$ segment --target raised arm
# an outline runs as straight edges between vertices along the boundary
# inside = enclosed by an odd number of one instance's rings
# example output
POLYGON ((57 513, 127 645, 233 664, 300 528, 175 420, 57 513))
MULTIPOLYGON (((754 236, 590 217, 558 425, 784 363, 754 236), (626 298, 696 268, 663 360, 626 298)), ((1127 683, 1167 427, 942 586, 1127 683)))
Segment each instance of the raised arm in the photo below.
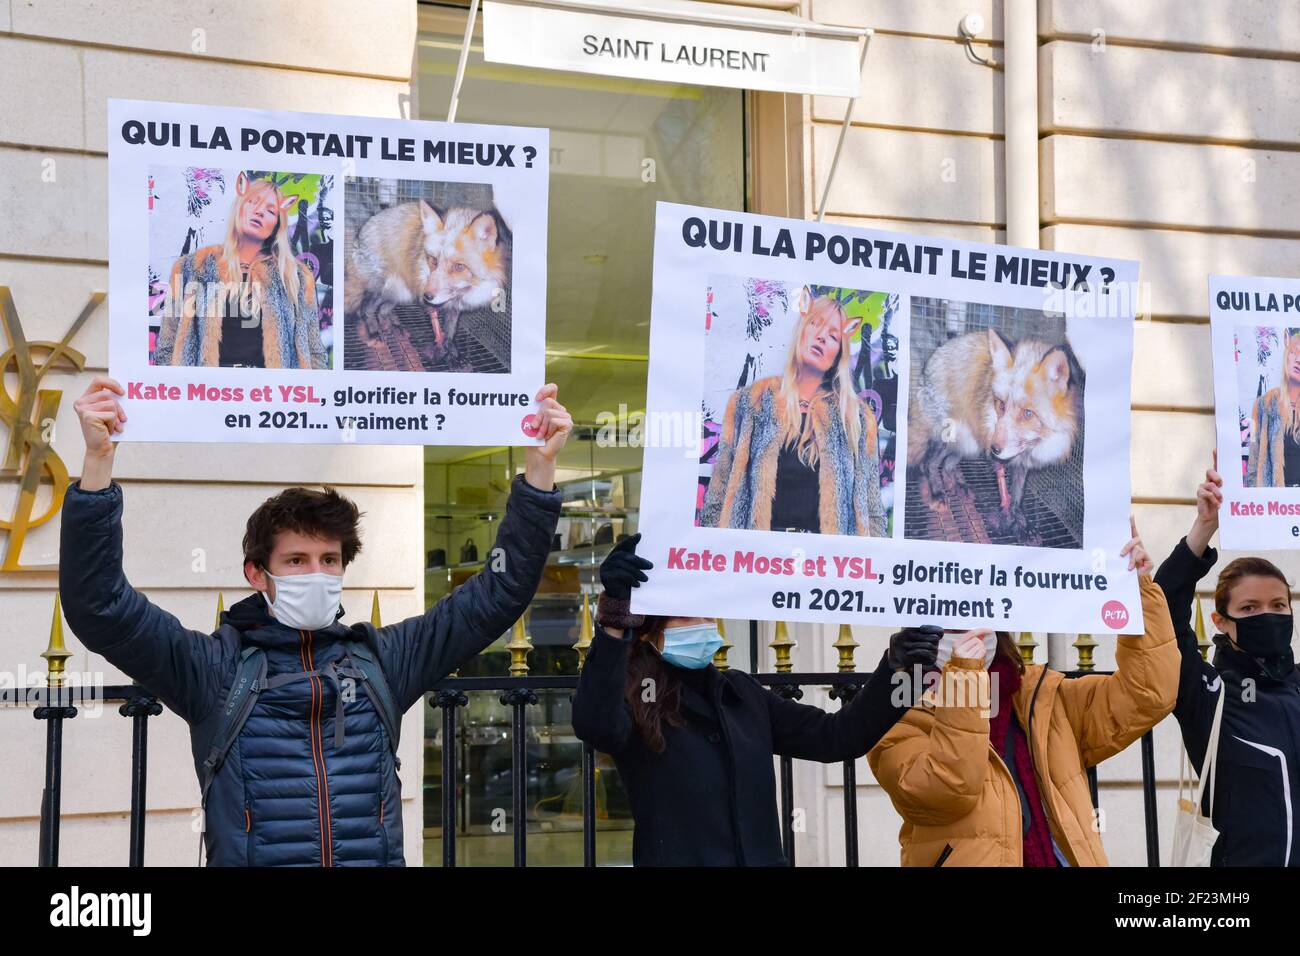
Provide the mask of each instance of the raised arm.
POLYGON ((189 721, 200 718, 214 706, 220 689, 222 644, 207 635, 184 628, 173 615, 155 606, 129 585, 123 571, 122 490, 111 478, 115 447, 110 436, 123 430, 127 418, 116 398, 124 393, 119 383, 105 376, 97 376, 74 405, 81 423, 87 450, 80 481, 69 488, 62 514, 59 585, 62 607, 70 626, 80 641, 159 697, 167 707, 189 721))
POLYGON ((616 754, 625 748, 634 735, 634 724, 625 697, 629 656, 637 639, 634 632, 644 618, 630 612, 631 589, 648 579, 646 573, 654 564, 634 553, 641 536, 638 532, 615 545, 600 565, 600 577, 603 590, 597 606, 596 632, 572 702, 572 719, 575 735, 601 752, 616 754))
POLYGON ((910 706, 910 698, 905 701, 895 699, 895 674, 899 669, 909 674, 914 665, 934 664, 941 629, 926 631, 910 628, 893 634, 888 649, 863 687, 859 688, 847 705, 832 712, 786 699, 771 691, 767 691, 774 749, 779 755, 825 762, 853 760, 869 752, 900 719, 910 706))
POLYGON ((548 383, 539 393, 538 434, 546 440, 544 446, 528 448, 524 475, 515 477, 497 537, 482 569, 423 614, 377 630, 376 641, 383 667, 402 711, 414 704, 424 692, 497 639, 522 615, 535 594, 547 560, 560 511, 560 493, 554 488, 555 460, 572 428, 572 418, 555 399, 556 387, 548 383))
POLYGON ((891 706, 892 672, 883 655, 881 661, 864 686, 855 693, 848 705, 833 711, 787 699, 770 690, 765 691, 768 700, 774 753, 778 755, 823 762, 853 760, 866 754, 894 725, 907 708, 891 706))
POLYGON ((1217 551, 1208 544, 1218 526, 1218 516, 1222 501, 1222 477, 1217 471, 1217 452, 1213 467, 1206 472, 1206 480, 1197 488, 1197 514, 1187 535, 1176 545, 1155 574, 1155 581, 1166 597, 1180 656, 1180 671, 1178 693, 1174 714, 1180 725, 1188 752, 1200 767, 1208 739, 1218 692, 1218 673, 1201 655, 1193 622, 1197 583, 1206 576, 1218 561, 1217 551))
POLYGON ((983 645, 975 631, 959 642, 943 669, 934 700, 910 710, 868 755, 871 770, 901 816, 913 825, 944 826, 968 815, 978 803, 989 767, 989 721, 986 708, 990 697, 990 682, 983 658, 983 645))
POLYGON ((1063 681, 1059 693, 1086 767, 1095 765, 1124 749, 1172 711, 1178 690, 1179 658, 1172 625, 1163 592, 1150 578, 1152 563, 1133 526, 1133 537, 1120 553, 1129 559, 1129 569, 1138 571, 1145 628, 1145 634, 1117 636, 1115 673, 1108 675, 1094 675, 1063 681))

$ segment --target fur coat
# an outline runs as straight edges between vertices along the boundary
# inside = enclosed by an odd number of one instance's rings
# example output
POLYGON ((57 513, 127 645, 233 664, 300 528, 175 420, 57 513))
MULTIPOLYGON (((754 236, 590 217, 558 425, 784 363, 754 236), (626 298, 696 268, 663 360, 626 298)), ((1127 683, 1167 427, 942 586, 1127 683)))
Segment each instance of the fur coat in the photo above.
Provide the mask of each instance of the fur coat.
POLYGON ((1283 420, 1280 406, 1281 388, 1286 386, 1280 386, 1267 392, 1255 400, 1252 410, 1252 425, 1246 476, 1244 483, 1245 487, 1285 487, 1284 462, 1286 430, 1286 424, 1283 420))
MULTIPOLYGON (((729 401, 720 434, 717 455, 701 513, 702 526, 770 530, 780 448, 780 435, 787 413, 779 396, 780 378, 766 377, 734 393, 729 401)), ((856 449, 850 449, 847 433, 831 397, 823 393, 808 410, 818 447, 819 526, 822 533, 883 537, 886 533, 886 518, 881 493, 877 427, 874 415, 864 403, 858 403, 861 433, 856 449)))
MULTIPOLYGON (((223 319, 226 311, 225 294, 229 291, 219 268, 221 246, 211 244, 177 260, 168 287, 168 304, 163 316, 153 364, 157 365, 219 367, 223 319), (179 303, 171 298, 179 292, 179 303)), ((299 290, 296 304, 291 301, 278 271, 264 258, 251 265, 248 279, 253 285, 254 314, 261 316, 264 368, 326 369, 327 352, 321 339, 314 277, 306 266, 298 262, 299 290)))

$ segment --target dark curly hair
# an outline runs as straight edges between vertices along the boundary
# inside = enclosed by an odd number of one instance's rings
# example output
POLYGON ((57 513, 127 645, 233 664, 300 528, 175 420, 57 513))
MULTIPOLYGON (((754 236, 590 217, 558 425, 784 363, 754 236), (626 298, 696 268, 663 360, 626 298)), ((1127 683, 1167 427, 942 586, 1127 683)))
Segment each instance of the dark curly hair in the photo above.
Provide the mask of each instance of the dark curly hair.
POLYGON ((350 564, 362 547, 358 523, 362 515, 355 503, 331 488, 320 490, 293 486, 268 499, 254 511, 248 520, 243 541, 244 559, 265 570, 272 552, 276 535, 284 531, 292 531, 318 538, 340 541, 344 568, 350 564))

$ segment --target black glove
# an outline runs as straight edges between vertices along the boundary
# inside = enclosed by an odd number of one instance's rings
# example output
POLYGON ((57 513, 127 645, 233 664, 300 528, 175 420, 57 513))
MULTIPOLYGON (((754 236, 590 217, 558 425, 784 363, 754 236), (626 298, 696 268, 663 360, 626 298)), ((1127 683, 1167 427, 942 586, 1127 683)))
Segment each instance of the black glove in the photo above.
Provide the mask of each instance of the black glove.
POLYGON ((650 561, 636 555, 635 548, 641 537, 639 532, 622 540, 610 550, 600 566, 599 574, 604 593, 614 600, 626 600, 630 598, 632 588, 649 579, 644 571, 654 566, 650 561))
POLYGON ((889 666, 893 669, 909 669, 918 664, 923 666, 935 664, 937 657, 937 647, 944 630, 936 625, 926 625, 920 627, 903 629, 893 634, 890 638, 887 658, 889 666))
POLYGON ((640 532, 619 542, 607 555, 600 567, 600 575, 603 591, 597 603, 596 623, 610 631, 638 630, 644 624, 644 616, 630 612, 630 597, 632 589, 648 579, 644 571, 653 567, 651 562, 635 554, 635 548, 640 539, 640 532))

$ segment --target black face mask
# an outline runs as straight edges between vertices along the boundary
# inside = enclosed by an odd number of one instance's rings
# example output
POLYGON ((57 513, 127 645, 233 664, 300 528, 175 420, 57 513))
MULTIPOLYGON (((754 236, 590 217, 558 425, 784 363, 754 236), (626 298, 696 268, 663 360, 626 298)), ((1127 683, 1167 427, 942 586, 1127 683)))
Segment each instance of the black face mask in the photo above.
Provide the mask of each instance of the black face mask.
POLYGON ((1283 680, 1296 668, 1291 643, 1293 628, 1293 618, 1291 614, 1262 613, 1238 618, 1226 617, 1236 625, 1236 645, 1245 653, 1256 661, 1265 675, 1274 680, 1283 680))

